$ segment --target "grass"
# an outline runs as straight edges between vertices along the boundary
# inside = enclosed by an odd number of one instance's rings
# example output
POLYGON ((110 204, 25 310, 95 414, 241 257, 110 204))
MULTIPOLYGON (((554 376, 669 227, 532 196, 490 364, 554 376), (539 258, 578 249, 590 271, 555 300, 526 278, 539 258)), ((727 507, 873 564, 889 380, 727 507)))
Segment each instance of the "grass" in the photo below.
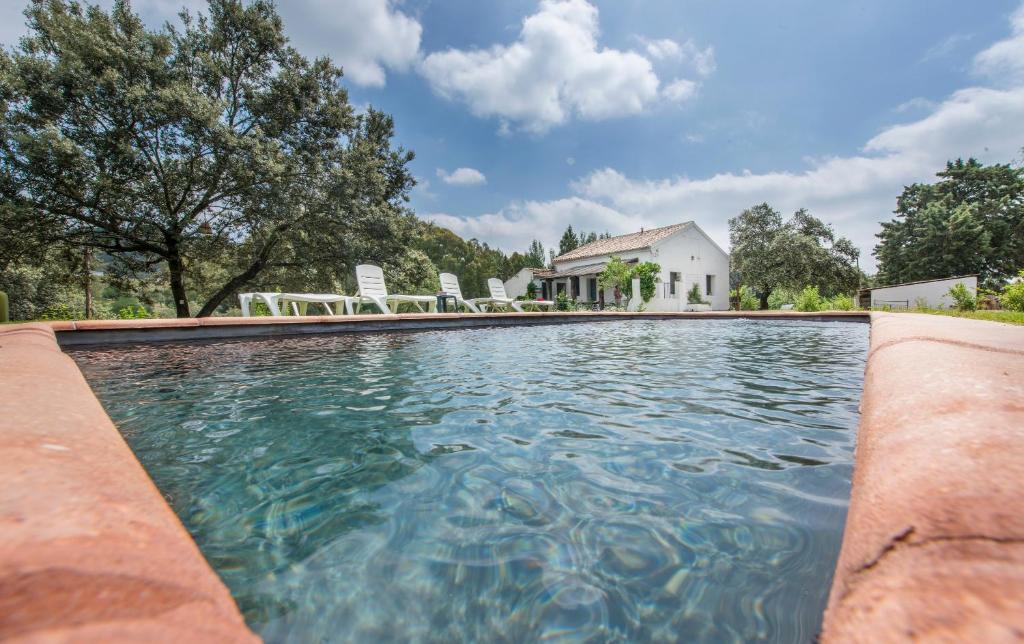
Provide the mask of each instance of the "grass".
POLYGON ((960 311, 947 309, 911 309, 907 311, 892 311, 897 312, 924 313, 927 314, 966 318, 1005 323, 1024 326, 1024 312, 1001 310, 960 311))

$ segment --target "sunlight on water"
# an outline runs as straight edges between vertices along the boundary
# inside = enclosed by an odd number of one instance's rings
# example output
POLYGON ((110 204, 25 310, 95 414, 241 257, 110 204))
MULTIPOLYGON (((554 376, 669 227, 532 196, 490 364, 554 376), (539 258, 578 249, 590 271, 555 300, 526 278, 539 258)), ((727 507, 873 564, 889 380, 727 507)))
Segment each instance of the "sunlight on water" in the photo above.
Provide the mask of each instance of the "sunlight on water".
POLYGON ((866 323, 711 321, 629 321, 557 326, 367 335, 322 335, 282 339, 71 350, 110 415, 236 598, 250 625, 269 641, 812 641, 818 631, 844 524, 868 332, 866 323))

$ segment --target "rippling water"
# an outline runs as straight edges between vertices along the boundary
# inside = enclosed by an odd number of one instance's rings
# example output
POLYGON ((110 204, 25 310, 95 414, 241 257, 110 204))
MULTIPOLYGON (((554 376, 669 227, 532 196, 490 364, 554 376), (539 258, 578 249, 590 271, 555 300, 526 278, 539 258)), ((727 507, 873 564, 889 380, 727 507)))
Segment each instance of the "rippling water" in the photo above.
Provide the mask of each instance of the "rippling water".
POLYGON ((127 440, 236 598, 250 625, 269 641, 748 641, 812 641, 818 631, 845 519, 868 326, 863 323, 716 321, 641 321, 373 335, 323 335, 268 340, 107 348, 70 351, 127 440))

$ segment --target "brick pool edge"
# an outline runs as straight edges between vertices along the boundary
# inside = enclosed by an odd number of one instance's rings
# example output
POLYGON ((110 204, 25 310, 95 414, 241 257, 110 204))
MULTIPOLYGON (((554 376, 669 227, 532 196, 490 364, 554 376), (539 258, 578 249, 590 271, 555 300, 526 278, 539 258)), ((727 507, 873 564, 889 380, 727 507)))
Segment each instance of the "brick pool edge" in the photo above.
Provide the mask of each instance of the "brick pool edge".
MULTIPOLYGON (((230 595, 127 446, 73 362, 57 345, 190 340, 311 333, 410 330, 564 323, 620 319, 796 319, 867 322, 867 313, 536 313, 488 315, 426 315, 65 322, 0 326, 0 449, 5 457, 0 472, 0 639, 251 641, 257 639, 246 627, 230 595)), ((1020 638, 1024 627, 1024 513, 1019 511, 1024 479, 1024 329, 996 323, 921 315, 873 313, 850 509, 824 625, 823 641, 887 641, 920 638, 999 641, 1020 638)))

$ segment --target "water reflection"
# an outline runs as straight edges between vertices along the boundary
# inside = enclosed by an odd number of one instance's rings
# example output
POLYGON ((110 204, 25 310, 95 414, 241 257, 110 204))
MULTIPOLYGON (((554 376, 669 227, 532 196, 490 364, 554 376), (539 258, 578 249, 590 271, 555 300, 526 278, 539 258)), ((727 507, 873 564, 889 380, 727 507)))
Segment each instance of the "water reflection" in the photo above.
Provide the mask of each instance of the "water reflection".
POLYGON ((843 525, 868 325, 706 321, 636 321, 529 328, 301 338, 75 351, 74 356, 129 442, 238 600, 250 623, 269 641, 404 641, 809 640, 816 634, 843 525))

